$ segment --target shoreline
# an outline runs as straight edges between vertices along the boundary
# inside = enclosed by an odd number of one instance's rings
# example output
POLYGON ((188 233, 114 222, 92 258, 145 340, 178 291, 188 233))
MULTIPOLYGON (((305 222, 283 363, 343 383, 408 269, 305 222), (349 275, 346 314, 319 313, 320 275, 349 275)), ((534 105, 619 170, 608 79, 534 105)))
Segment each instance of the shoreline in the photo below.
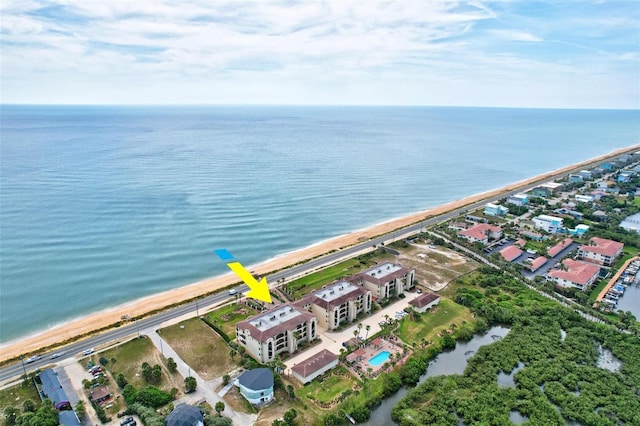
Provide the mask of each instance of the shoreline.
MULTIPOLYGON (((29 354, 42 348, 57 345, 81 335, 90 335, 121 321, 122 316, 142 317, 149 314, 219 290, 239 282, 235 274, 227 273, 159 293, 137 299, 90 314, 71 319, 39 332, 1 344, 0 363, 24 354, 29 354)), ((621 148, 605 154, 494 189, 471 195, 437 206, 378 223, 331 238, 319 241, 298 249, 280 254, 253 265, 248 265, 249 269, 262 276, 323 255, 331 251, 341 249, 380 235, 386 234, 418 222, 430 217, 437 216, 478 201, 520 188, 533 183, 551 180, 560 174, 630 152, 640 150, 640 144, 621 148)))

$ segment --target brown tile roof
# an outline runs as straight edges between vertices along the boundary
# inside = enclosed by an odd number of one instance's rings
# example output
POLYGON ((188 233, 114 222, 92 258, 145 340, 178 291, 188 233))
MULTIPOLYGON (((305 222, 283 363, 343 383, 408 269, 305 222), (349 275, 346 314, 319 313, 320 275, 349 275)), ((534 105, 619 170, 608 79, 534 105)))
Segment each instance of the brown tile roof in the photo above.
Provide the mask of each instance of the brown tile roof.
POLYGON ((320 370, 338 359, 336 355, 326 349, 324 349, 316 354, 295 365, 291 370, 296 373, 302 377, 307 377, 320 370))
POLYGON ((340 296, 334 299, 329 301, 322 298, 317 295, 317 291, 312 293, 309 298, 309 302, 313 303, 321 307, 326 310, 339 306, 348 301, 357 299, 359 296, 364 295, 369 291, 359 286, 355 286, 352 290, 347 293, 340 296))
POLYGON ((372 342, 373 345, 378 346, 382 345, 383 343, 382 339, 378 337, 379 338, 374 339, 372 342))
POLYGON ((499 232, 500 228, 496 226, 483 223, 480 223, 460 232, 459 235, 465 237, 470 237, 478 240, 482 240, 486 238, 489 232, 499 232))
POLYGON ((500 253, 504 259, 510 262, 516 259, 521 256, 523 252, 518 248, 517 247, 512 245, 507 247, 500 250, 500 253))
POLYGON ((530 269, 533 273, 534 272, 545 264, 548 260, 545 256, 540 256, 531 262, 530 269))
POLYGON ((624 244, 622 243, 607 239, 594 237, 589 240, 592 245, 582 245, 580 248, 581 251, 586 251, 598 254, 605 256, 613 256, 620 250, 624 247, 624 244))
MULTIPOLYGON (((359 273, 355 275, 356 283, 363 281, 366 281, 375 285, 379 286, 383 286, 387 283, 398 278, 402 277, 410 272, 412 270, 396 263, 392 264, 401 268, 396 271, 386 275, 381 278, 374 276, 368 275, 367 272, 376 270, 385 263, 391 263, 389 262, 384 262, 375 266, 359 273)), ((354 281, 348 280, 353 283, 354 281)))
POLYGON ((104 386, 101 386, 91 391, 90 398, 92 400, 96 401, 107 398, 111 397, 111 393, 108 387, 104 386))
POLYGON ((522 239, 518 239, 514 244, 522 248, 523 247, 526 245, 526 240, 522 239))
POLYGON ((258 341, 263 342, 270 338, 275 336, 285 331, 295 329, 299 324, 307 322, 315 317, 314 315, 301 309, 297 306, 288 302, 287 304, 278 305, 269 310, 253 316, 237 323, 236 328, 243 330, 248 330, 252 337, 258 341), (270 328, 263 330, 259 329, 250 322, 259 319, 268 323, 272 314, 272 312, 287 306, 292 308, 299 312, 299 315, 281 323, 277 324, 270 328))
POLYGON ((573 243, 573 239, 569 238, 565 238, 564 240, 558 243, 549 249, 548 248, 547 253, 550 257, 554 257, 560 253, 560 252, 573 243))
POLYGON ((421 308, 439 299, 439 296, 433 293, 427 292, 426 292, 421 295, 410 301, 409 300, 409 304, 418 308, 421 308))
POLYGON ((598 266, 586 262, 578 261, 571 259, 565 259, 562 263, 567 269, 566 271, 557 269, 551 271, 547 274, 552 277, 556 277, 562 279, 581 285, 586 285, 593 277, 599 273, 600 269, 598 266))

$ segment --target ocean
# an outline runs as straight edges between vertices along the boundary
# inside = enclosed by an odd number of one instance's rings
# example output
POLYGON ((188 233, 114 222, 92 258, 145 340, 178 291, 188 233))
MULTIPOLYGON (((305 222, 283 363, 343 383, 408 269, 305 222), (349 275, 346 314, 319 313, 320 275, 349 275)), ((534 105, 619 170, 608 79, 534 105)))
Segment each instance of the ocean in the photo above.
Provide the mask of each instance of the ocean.
POLYGON ((6 342, 99 310, 226 272, 226 266, 214 254, 213 249, 226 248, 245 266, 379 222, 501 186, 640 142, 640 111, 403 107, 177 107, 15 106, 0 106, 0 342, 6 342))

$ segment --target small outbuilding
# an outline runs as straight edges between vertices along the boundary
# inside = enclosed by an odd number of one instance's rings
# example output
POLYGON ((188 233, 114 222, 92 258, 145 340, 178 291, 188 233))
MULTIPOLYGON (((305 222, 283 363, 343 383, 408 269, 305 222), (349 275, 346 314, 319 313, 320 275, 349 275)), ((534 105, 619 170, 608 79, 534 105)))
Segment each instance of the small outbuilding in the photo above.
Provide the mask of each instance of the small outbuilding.
POLYGON ((333 353, 324 348, 323 350, 316 354, 295 365, 292 369, 292 375, 303 384, 308 382, 337 366, 338 362, 338 357, 333 353))
POLYGON ((259 368, 246 371, 237 379, 236 384, 240 389, 241 394, 252 404, 257 405, 265 404, 273 400, 274 394, 274 378, 272 370, 268 368, 259 368))
POLYGON ((421 295, 408 302, 417 312, 421 313, 425 312, 432 307, 438 304, 440 300, 439 296, 433 293, 426 292, 421 295))
POLYGON ((185 404, 180 404, 166 417, 165 424, 167 426, 204 426, 204 418, 201 410, 197 407, 185 404))

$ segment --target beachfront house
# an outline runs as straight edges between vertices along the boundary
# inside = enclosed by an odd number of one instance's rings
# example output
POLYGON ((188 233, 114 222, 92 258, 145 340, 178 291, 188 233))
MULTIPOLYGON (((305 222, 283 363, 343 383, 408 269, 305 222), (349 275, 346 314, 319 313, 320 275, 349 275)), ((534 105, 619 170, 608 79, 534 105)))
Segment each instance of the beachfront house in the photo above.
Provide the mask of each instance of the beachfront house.
POLYGON ((403 294, 405 291, 414 288, 415 270, 404 267, 398 263, 384 262, 348 278, 352 283, 362 286, 371 291, 372 295, 378 300, 385 299, 403 294))
POLYGON ((294 305, 310 311, 314 314, 320 326, 329 330, 335 330, 345 323, 352 323, 360 313, 370 313, 372 305, 372 292, 368 288, 354 284, 346 280, 341 280, 319 290, 317 290, 307 295, 300 300, 294 303, 294 305))
POLYGON ((591 171, 587 170, 582 170, 578 172, 578 175, 583 176, 581 177, 585 180, 589 180, 593 178, 593 174, 591 171))
POLYGON ((562 263, 562 268, 553 269, 547 273, 546 277, 549 281, 553 281, 556 286, 564 288, 576 288, 584 291, 588 289, 590 285, 594 283, 598 277, 600 269, 599 267, 591 263, 573 260, 574 259, 565 259, 562 263))
POLYGON ((481 223, 483 224, 478 224, 471 227, 458 233, 459 236, 466 239, 471 243, 478 242, 485 244, 489 243, 489 239, 498 239, 502 237, 502 232, 500 227, 492 225, 481 223))
POLYGON ((236 338, 238 343, 245 347, 248 353, 261 363, 267 363, 273 361, 276 355, 285 352, 294 353, 303 342, 310 342, 317 337, 317 320, 314 315, 294 305, 287 303, 275 307, 267 311, 249 318, 236 324, 236 338))
POLYGON ((484 214, 488 216, 504 216, 508 213, 509 209, 506 207, 497 204, 491 203, 487 203, 485 206, 484 210, 484 214))
POLYGON ((303 384, 307 383, 320 376, 338 365, 339 361, 338 356, 326 349, 323 349, 322 351, 294 365, 291 369, 292 376, 294 377, 303 384))
POLYGON ((568 182, 571 183, 581 183, 585 180, 584 179, 581 175, 577 174, 570 174, 568 177, 568 182))
POLYGON ((542 230, 549 233, 555 233, 560 232, 563 228, 563 219, 558 217, 547 215, 540 215, 533 218, 533 223, 535 228, 542 230))
POLYGON ((242 395, 248 402, 254 405, 263 405, 273 400, 274 396, 274 378, 272 370, 269 368, 258 368, 246 371, 241 374, 235 383, 239 388, 242 395))
POLYGON ((578 258, 588 262, 594 263, 598 265, 608 266, 612 266, 621 254, 625 244, 619 242, 602 238, 594 237, 589 240, 589 245, 583 245, 578 248, 578 258))
POLYGON ((518 193, 508 197, 506 201, 509 204, 513 204, 517 206, 522 206, 526 205, 529 201, 529 197, 527 194, 523 193, 518 193))

